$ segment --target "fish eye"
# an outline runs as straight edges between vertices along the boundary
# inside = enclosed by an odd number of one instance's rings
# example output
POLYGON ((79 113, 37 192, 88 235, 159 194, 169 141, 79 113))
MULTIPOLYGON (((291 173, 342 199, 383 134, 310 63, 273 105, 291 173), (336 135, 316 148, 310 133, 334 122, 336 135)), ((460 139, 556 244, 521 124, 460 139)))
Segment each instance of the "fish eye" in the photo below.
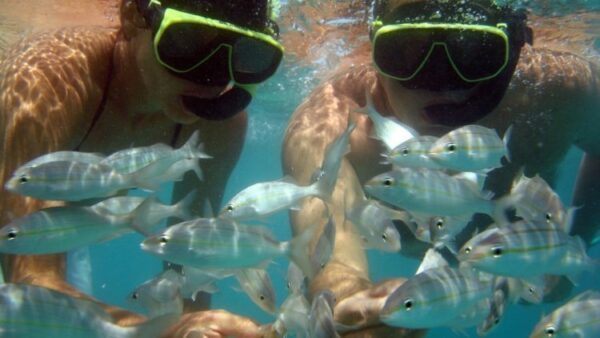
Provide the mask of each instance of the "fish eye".
POLYGON ((436 226, 438 229, 442 229, 444 225, 444 221, 441 219, 440 219, 436 222, 436 226))
POLYGON ((545 328, 545 333, 547 337, 553 337, 555 335, 556 331, 556 330, 553 326, 549 326, 545 328))
POLYGON ((410 155, 409 154, 410 152, 408 148, 404 148, 401 150, 401 154, 404 156, 410 155))
POLYGON ((161 236, 159 240, 160 244, 162 245, 166 244, 169 240, 170 239, 166 236, 161 236))
POLYGON ((405 310, 409 311, 411 310, 413 305, 413 301, 410 299, 408 299, 404 301, 404 304, 405 310))
POLYGON ((19 182, 22 183, 27 183, 29 181, 29 177, 26 175, 24 174, 19 177, 19 182))
POLYGON ((382 236, 383 241, 386 242, 387 242, 387 238, 388 240, 387 235, 388 234, 383 233, 382 236))
POLYGON ((132 299, 136 300, 140 297, 139 296, 137 292, 133 292, 131 296, 132 299))
POLYGON ((391 178, 385 178, 383 182, 383 185, 386 186, 391 186, 393 183, 393 179, 391 178))
POLYGON ((18 231, 15 229, 9 229, 6 234, 6 239, 9 240, 13 240, 17 237, 18 231))
POLYGON ((466 247, 464 250, 465 254, 470 254, 472 250, 472 248, 470 247, 466 247))
POLYGON ((494 257, 499 257, 503 254, 503 250, 502 247, 494 247, 491 249, 494 257))
POLYGON ((228 212, 232 212, 234 209, 233 205, 232 204, 228 204, 226 207, 226 209, 228 212))
POLYGON ((494 324, 497 325, 500 323, 500 317, 499 319, 498 317, 494 319, 494 324))
POLYGON ((452 143, 450 143, 446 145, 446 150, 450 152, 452 152, 456 151, 456 144, 452 143))
POLYGON ((553 217, 552 213, 549 212, 545 214, 545 218, 547 222, 551 222, 553 217))

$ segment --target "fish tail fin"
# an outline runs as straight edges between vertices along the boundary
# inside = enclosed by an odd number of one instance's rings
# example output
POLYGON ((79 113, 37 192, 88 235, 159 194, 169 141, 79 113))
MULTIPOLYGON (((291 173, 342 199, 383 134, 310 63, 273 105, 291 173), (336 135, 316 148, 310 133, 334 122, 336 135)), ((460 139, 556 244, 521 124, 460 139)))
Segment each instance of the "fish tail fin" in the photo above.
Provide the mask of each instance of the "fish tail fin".
POLYGON ((194 172, 199 180, 202 181, 203 181, 203 172, 200 166, 200 164, 198 160, 194 160, 194 163, 191 168, 194 172))
POLYGON ((187 158, 206 159, 213 158, 204 152, 204 144, 199 142, 200 141, 199 132, 200 131, 196 130, 179 150, 183 152, 187 158))
POLYGON ((188 220, 193 218, 192 211, 192 206, 196 200, 198 196, 198 190, 193 190, 178 202, 174 206, 174 211, 173 216, 179 218, 183 220, 188 220))
POLYGON ((176 322, 180 316, 177 314, 170 313, 155 318, 149 319, 143 323, 139 325, 130 328, 129 334, 124 336, 130 338, 158 338, 162 335, 165 330, 176 322))

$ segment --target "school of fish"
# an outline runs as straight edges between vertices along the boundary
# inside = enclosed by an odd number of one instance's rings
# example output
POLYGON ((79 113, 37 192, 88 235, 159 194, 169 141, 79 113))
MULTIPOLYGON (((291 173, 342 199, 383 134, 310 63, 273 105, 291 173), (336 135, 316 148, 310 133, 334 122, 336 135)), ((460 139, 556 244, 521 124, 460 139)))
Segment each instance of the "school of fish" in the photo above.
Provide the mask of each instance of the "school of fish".
MULTIPOLYGON (((292 238, 277 239, 265 221, 271 215, 296 208, 307 198, 319 198, 327 205, 331 200, 343 158, 349 151, 350 137, 357 124, 352 116, 345 130, 327 147, 321 166, 315 170, 311 184, 301 185, 288 177, 259 182, 240 191, 215 215, 209 210, 197 215, 197 193, 193 191, 173 205, 163 204, 154 193, 162 184, 180 180, 190 170, 202 181, 200 161, 209 160, 195 132, 180 149, 161 144, 125 149, 109 155, 62 150, 35 158, 19 167, 5 184, 7 191, 36 199, 64 201, 64 205, 45 208, 13 220, 0 229, 0 254, 35 255, 69 252, 137 231, 144 237, 139 249, 180 268, 166 270, 132 290, 127 301, 151 319, 140 326, 124 328, 112 324, 110 315, 93 302, 74 298, 39 286, 7 283, 0 285, 0 337, 156 337, 183 314, 183 299, 194 299, 198 292, 216 293, 216 281, 235 276, 240 287, 259 308, 273 316, 272 327, 278 336, 313 337, 337 337, 352 326, 335 322, 336 296, 329 290, 321 290, 310 299, 305 285, 326 265, 333 251, 336 227, 330 214, 324 227, 314 224, 292 238), (277 308, 273 283, 266 269, 276 256, 288 259, 288 297, 277 308), (145 197, 126 195, 134 187, 148 192, 145 197), (165 227, 163 222, 172 216, 181 222, 165 227)), ((368 98, 366 107, 358 110, 372 120, 375 138, 381 141, 385 152, 382 156, 391 169, 368 180, 363 186, 365 194, 344 208, 344 215, 365 249, 402 254, 399 226, 406 226, 416 239, 431 245, 414 276, 398 286, 379 305, 379 321, 390 326, 419 329, 444 326, 457 330, 474 327, 482 337, 498 326, 508 306, 517 302, 540 303, 548 290, 548 280, 564 277, 576 284, 584 272, 596 273, 599 262, 589 257, 582 239, 569 235, 574 208, 566 208, 548 183, 541 176, 527 177, 520 171, 506 196, 496 196, 483 188, 487 173, 509 162, 510 127, 501 139, 496 130, 477 125, 462 126, 439 137, 421 135, 396 120, 379 115, 368 98), (493 223, 466 240, 462 240, 475 214, 487 214, 493 223)), ((600 337, 600 293, 589 289, 539 321, 530 337, 600 337)))

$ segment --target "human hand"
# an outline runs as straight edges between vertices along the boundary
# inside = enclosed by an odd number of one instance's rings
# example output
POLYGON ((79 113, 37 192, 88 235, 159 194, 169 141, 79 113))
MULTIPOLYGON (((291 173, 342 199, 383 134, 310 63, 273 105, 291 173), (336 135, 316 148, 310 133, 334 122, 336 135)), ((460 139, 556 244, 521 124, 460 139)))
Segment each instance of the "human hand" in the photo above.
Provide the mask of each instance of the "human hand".
POLYGON ((403 337, 410 338, 425 337, 426 330, 413 330, 389 327, 381 323, 379 319, 379 315, 388 297, 392 292, 407 280, 403 278, 397 278, 383 281, 368 288, 353 294, 343 299, 336 303, 334 311, 334 320, 343 326, 345 326, 350 330, 342 337, 362 338, 379 337, 403 337))
POLYGON ((273 330, 268 326, 261 326, 249 319, 229 312, 224 310, 210 310, 206 311, 201 311, 184 314, 177 323, 169 328, 160 338, 223 338, 228 337, 251 338, 262 338, 275 337, 273 330))

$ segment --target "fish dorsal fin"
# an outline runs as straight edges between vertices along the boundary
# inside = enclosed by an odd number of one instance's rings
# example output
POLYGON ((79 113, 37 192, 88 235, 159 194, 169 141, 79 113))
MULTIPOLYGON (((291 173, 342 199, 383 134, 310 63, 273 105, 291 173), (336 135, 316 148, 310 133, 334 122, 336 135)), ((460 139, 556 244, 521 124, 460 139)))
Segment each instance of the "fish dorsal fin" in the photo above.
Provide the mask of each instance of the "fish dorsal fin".
POLYGON ((444 267, 448 266, 448 263, 439 252, 432 248, 430 248, 426 253, 422 261, 415 274, 418 274, 430 269, 444 267))

